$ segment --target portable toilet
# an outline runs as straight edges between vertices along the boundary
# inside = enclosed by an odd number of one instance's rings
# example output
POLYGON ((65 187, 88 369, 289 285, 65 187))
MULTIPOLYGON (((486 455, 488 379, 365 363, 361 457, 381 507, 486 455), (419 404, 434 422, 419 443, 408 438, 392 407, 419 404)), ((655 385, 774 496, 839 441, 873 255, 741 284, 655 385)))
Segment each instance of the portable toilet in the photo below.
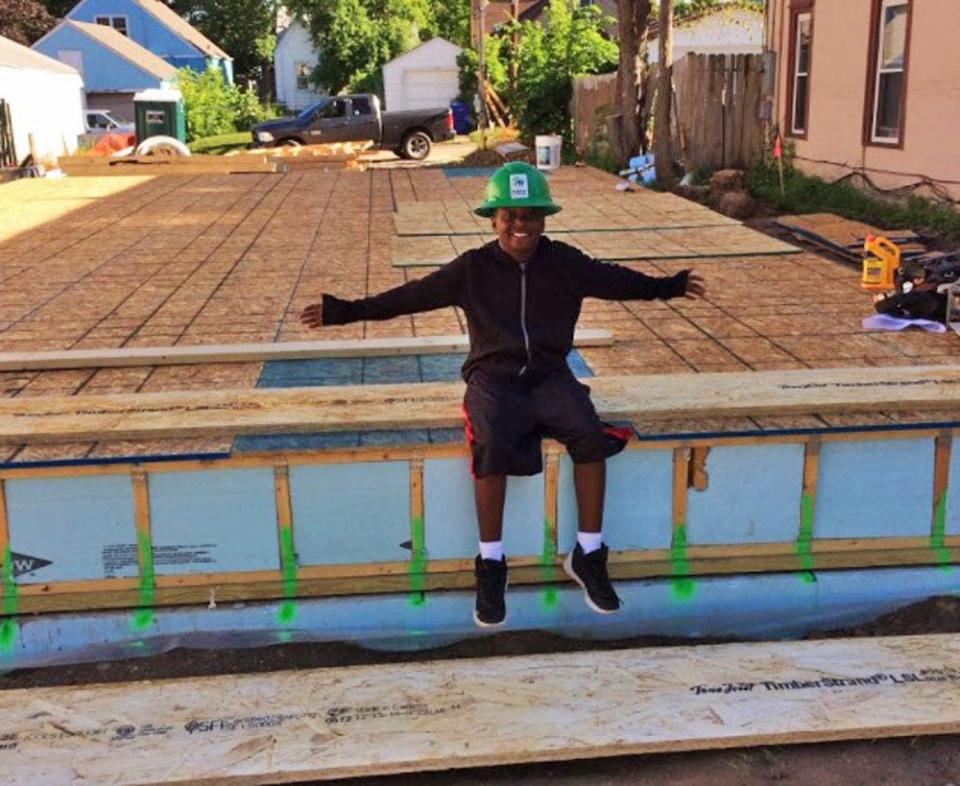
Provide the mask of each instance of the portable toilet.
POLYGON ((150 137, 159 135, 172 137, 182 142, 186 142, 186 129, 184 105, 182 95, 179 90, 172 88, 152 88, 135 93, 134 99, 135 125, 137 142, 139 143, 150 137))

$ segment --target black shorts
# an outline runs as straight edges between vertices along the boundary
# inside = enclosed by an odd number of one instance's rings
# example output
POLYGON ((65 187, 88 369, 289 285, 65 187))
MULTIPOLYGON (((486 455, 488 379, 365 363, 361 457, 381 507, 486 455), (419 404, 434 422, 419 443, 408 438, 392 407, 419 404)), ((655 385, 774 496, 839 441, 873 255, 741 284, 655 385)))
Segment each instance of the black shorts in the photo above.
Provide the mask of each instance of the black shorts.
POLYGON ((590 463, 603 460, 622 451, 630 436, 631 430, 607 426, 601 422, 589 397, 589 388, 578 381, 567 371, 561 370, 550 374, 534 385, 528 385, 518 380, 493 378, 479 369, 470 374, 464 401, 465 432, 472 454, 472 472, 475 477, 494 475, 533 475, 542 471, 541 438, 547 436, 565 444, 573 463, 590 463))

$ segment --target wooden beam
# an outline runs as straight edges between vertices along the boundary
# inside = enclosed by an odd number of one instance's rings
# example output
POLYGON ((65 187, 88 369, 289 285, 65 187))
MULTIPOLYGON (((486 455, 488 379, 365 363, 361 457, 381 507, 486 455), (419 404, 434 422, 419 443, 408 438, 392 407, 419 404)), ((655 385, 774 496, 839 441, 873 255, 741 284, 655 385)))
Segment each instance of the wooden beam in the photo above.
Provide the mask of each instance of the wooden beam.
POLYGON ((960 729, 960 634, 599 651, 333 668, 109 684, 11 690, 0 692, 0 766, 10 783, 109 782, 114 785, 196 783, 226 786, 377 776, 398 773, 692 750, 955 733, 960 729))
MULTIPOLYGON (((0 401, 0 443, 8 444, 130 440, 374 429, 441 428, 461 426, 462 383, 246 390, 17 398, 0 401)), ((590 379, 594 402, 601 417, 614 420, 633 418, 657 419, 887 411, 960 410, 960 366, 917 367, 606 377, 590 379)))
MULTIPOLYGON (((296 570, 294 584, 274 570, 229 573, 157 575, 152 594, 153 608, 184 605, 264 600, 288 600, 316 597, 400 593, 459 589, 474 589, 473 558, 432 560, 421 563, 401 562, 303 566, 296 570)), ((796 543, 688 546, 677 537, 671 549, 613 552, 610 556, 610 575, 617 581, 670 577, 678 592, 691 588, 690 581, 699 576, 797 571, 796 543)), ((960 554, 960 536, 947 536, 937 550, 931 548, 929 538, 869 538, 815 541, 810 546, 818 570, 954 564, 960 554)), ((18 584, 16 608, 7 613, 19 614, 144 608, 140 582, 133 578, 18 584)), ((542 555, 511 555, 511 585, 550 585, 562 577, 557 557, 546 561, 542 555)))
MULTIPOLYGON (((354 340, 335 340, 178 346, 6 353, 0 353, 0 371, 14 371, 176 365, 208 363, 223 363, 320 358, 369 357, 403 355, 425 355, 468 352, 470 339, 465 335, 444 336, 400 337, 354 340)), ((575 332, 574 345, 578 347, 612 346, 613 336, 609 330, 586 329, 575 332)))

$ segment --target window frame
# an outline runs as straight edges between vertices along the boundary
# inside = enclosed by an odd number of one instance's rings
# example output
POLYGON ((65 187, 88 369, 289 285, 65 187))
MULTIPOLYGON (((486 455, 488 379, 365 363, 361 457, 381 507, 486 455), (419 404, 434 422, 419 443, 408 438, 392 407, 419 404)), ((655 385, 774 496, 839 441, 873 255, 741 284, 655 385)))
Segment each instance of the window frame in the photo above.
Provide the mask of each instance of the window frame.
POLYGON ((300 92, 311 92, 309 80, 310 74, 310 64, 304 61, 297 61, 294 65, 295 89, 300 92), (301 87, 301 78, 303 81, 303 87, 301 87), (303 73, 300 72, 303 68, 303 73))
POLYGON ((864 146, 892 149, 903 149, 904 145, 909 73, 909 64, 912 33, 913 9, 913 0, 873 0, 871 12, 864 108, 863 139, 864 146), (899 126, 896 140, 875 136, 876 123, 879 98, 879 83, 881 72, 879 65, 883 17, 883 12, 886 7, 906 5, 907 11, 903 57, 901 97, 899 111, 899 126))
POLYGON ((94 24, 110 27, 125 37, 129 37, 128 32, 128 17, 125 15, 94 15, 94 24), (116 22, 121 19, 123 23, 123 31, 121 32, 117 27, 116 22))
POLYGON ((812 91, 812 75, 815 15, 814 10, 815 0, 796 0, 789 7, 790 16, 789 31, 790 38, 788 49, 789 54, 787 96, 787 102, 785 116, 785 136, 797 139, 807 139, 810 125, 810 98, 812 91), (802 17, 809 18, 809 35, 810 39, 806 74, 807 86, 804 109, 805 125, 802 130, 795 130, 795 97, 797 73, 798 43, 799 24, 802 17))

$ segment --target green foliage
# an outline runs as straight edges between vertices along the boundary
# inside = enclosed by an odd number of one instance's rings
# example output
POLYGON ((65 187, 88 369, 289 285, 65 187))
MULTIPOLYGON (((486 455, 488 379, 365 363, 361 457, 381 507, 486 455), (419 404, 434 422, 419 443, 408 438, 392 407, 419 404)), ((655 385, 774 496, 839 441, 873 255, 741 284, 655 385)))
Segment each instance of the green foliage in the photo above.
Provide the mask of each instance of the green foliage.
MULTIPOLYGON (((680 23, 688 19, 696 18, 719 8, 736 8, 758 12, 762 14, 764 10, 764 0, 675 0, 674 9, 674 17, 675 23, 680 23)), ((657 18, 652 15, 652 19, 657 18)))
POLYGON ((186 115, 187 141, 239 131, 248 131, 252 124, 268 117, 271 113, 260 104, 255 93, 224 82, 222 74, 218 69, 209 69, 201 73, 184 67, 177 72, 176 85, 183 95, 186 115))
POLYGON ((291 0, 287 7, 302 19, 308 20, 309 33, 317 53, 319 63, 312 76, 313 82, 331 93, 338 93, 349 87, 359 91, 377 92, 381 77, 380 70, 383 64, 419 43, 435 36, 439 28, 431 0, 291 0))
POLYGON ((913 196, 902 202, 889 202, 873 197, 845 182, 829 183, 819 178, 805 175, 789 166, 784 170, 784 192, 781 196, 778 170, 774 163, 768 162, 753 167, 746 175, 746 186, 753 196, 774 206, 779 212, 795 214, 830 212, 850 219, 862 221, 885 229, 928 228, 943 234, 949 241, 960 241, 960 212, 948 205, 913 196))
POLYGON ((272 0, 177 0, 175 4, 176 11, 233 58, 235 79, 241 83, 249 79, 261 81, 268 75, 276 40, 274 32, 276 17, 276 5, 272 0))
MULTIPOLYGON (((506 93, 508 86, 508 66, 510 54, 510 41, 507 37, 487 36, 484 41, 485 70, 488 83, 499 93, 506 93)), ((474 96, 478 90, 477 72, 478 68, 478 55, 475 49, 465 48, 458 57, 460 85, 460 99, 472 105, 474 96)))
POLYGON ((446 0, 434 4, 434 11, 436 22, 436 34, 461 47, 466 47, 470 45, 470 0, 446 0))
MULTIPOLYGON (((558 133, 565 137, 566 149, 571 150, 572 126, 569 108, 575 76, 614 71, 618 63, 618 46, 601 33, 614 20, 604 16, 595 5, 581 7, 573 0, 551 0, 550 7, 539 22, 527 21, 517 27, 512 23, 505 24, 504 35, 486 37, 485 42, 485 68, 488 81, 508 105, 524 138, 528 140, 537 134, 558 133), (516 58, 518 73, 516 89, 511 88, 508 77, 511 56, 516 58), (514 54, 511 34, 517 31, 519 43, 514 54)), ((459 58, 461 99, 470 102, 477 89, 477 55, 475 50, 465 49, 459 58)))
POLYGON ((196 139, 187 145, 193 154, 222 154, 230 150, 247 147, 251 140, 249 131, 239 131, 231 133, 196 139))
POLYGON ((552 0, 545 19, 539 24, 523 22, 517 58, 519 73, 517 89, 508 96, 508 103, 524 136, 529 138, 536 134, 560 133, 569 144, 572 132, 572 122, 568 108, 572 93, 573 79, 578 76, 615 70, 618 62, 618 46, 603 36, 602 31, 611 21, 594 5, 582 7, 570 0, 552 0))

